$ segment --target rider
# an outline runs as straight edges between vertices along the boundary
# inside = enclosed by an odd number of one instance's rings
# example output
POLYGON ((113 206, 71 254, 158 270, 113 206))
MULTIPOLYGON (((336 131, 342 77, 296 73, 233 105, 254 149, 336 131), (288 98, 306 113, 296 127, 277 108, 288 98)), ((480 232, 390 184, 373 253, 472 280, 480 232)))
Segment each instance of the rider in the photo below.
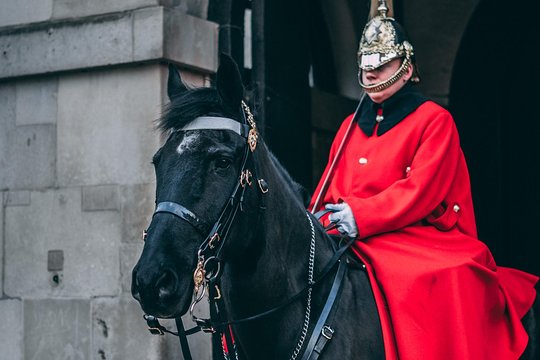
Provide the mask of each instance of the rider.
POLYGON ((400 25, 387 15, 386 3, 380 0, 379 15, 370 20, 363 31, 358 53, 360 85, 367 94, 355 113, 346 118, 338 132, 332 146, 327 167, 313 197, 311 207, 313 212, 326 208, 335 211, 322 224, 335 223, 340 233, 357 238, 352 249, 367 267, 381 318, 387 359, 517 359, 527 346, 528 337, 520 321, 534 302, 537 277, 514 269, 497 267, 489 250, 477 237, 468 172, 453 119, 446 110, 423 96, 415 89, 413 83, 419 81, 412 47, 400 25))

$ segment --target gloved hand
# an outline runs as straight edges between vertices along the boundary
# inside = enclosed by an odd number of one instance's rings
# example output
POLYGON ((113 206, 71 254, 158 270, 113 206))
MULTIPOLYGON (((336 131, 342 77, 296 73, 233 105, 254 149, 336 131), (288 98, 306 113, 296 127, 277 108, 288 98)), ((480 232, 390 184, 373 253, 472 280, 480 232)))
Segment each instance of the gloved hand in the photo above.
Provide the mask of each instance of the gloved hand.
POLYGON ((344 203, 332 204, 326 204, 325 207, 327 209, 333 211, 328 218, 331 222, 337 224, 337 230, 342 234, 346 235, 350 237, 355 237, 358 235, 358 231, 354 216, 350 207, 347 203, 343 202, 344 203))

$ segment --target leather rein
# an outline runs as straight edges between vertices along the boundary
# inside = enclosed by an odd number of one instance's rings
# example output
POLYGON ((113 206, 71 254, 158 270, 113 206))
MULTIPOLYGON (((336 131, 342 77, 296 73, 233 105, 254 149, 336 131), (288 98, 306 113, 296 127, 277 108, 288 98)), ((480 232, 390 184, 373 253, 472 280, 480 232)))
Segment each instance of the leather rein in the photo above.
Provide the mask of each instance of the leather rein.
MULTIPOLYGON (((258 134, 253 116, 248 106, 242 100, 243 125, 232 119, 217 117, 199 117, 180 130, 232 130, 247 140, 241 164, 239 178, 217 221, 211 227, 193 212, 182 205, 174 202, 163 202, 157 203, 153 216, 162 213, 171 214, 187 222, 205 238, 197 252, 197 264, 193 274, 194 284, 193 299, 189 312, 196 326, 188 330, 184 329, 181 317, 175 319, 178 332, 171 331, 160 324, 158 319, 151 315, 144 314, 150 333, 157 335, 168 333, 179 337, 184 359, 191 360, 192 357, 186 337, 200 331, 220 334, 225 359, 238 359, 238 354, 231 331, 232 325, 256 320, 274 313, 286 307, 307 293, 308 299, 305 324, 298 345, 291 356, 292 360, 296 359, 303 344, 308 328, 311 291, 317 285, 339 264, 332 287, 322 312, 317 322, 303 354, 302 360, 316 360, 327 342, 332 338, 334 331, 327 322, 332 310, 346 272, 345 261, 339 260, 355 239, 348 239, 335 253, 323 269, 317 279, 313 280, 313 270, 310 263, 311 276, 306 287, 280 305, 255 315, 235 320, 228 319, 222 297, 219 282, 222 272, 221 262, 224 245, 238 211, 243 211, 244 192, 256 181, 261 194, 260 210, 264 210, 264 196, 269 190, 268 185, 264 179, 257 178, 256 163, 252 161, 253 173, 247 167, 257 146, 258 134), (194 308, 207 294, 211 309, 216 310, 210 319, 203 319, 194 315, 194 308)), ((312 229, 312 245, 314 258, 314 235, 311 215, 307 213, 312 229)), ((146 240, 146 230, 143 234, 143 239, 146 240)))

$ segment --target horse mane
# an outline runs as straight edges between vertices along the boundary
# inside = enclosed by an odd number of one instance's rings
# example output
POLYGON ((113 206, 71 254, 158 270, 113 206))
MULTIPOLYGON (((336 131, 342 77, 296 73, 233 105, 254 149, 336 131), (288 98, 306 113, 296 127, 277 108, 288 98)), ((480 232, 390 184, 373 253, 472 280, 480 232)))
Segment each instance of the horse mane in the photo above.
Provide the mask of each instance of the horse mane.
POLYGON ((201 88, 191 88, 173 97, 169 103, 165 106, 161 117, 156 121, 157 125, 157 129, 164 133, 171 131, 177 130, 182 128, 194 119, 201 116, 223 116, 232 118, 238 120, 239 114, 229 110, 223 103, 216 89, 212 88, 203 87, 201 88))
POLYGON ((310 199, 310 195, 307 189, 303 186, 295 181, 289 173, 277 158, 271 151, 268 151, 271 161, 274 165, 278 173, 291 190, 293 194, 297 196, 297 199, 302 203, 305 208, 309 205, 310 199))

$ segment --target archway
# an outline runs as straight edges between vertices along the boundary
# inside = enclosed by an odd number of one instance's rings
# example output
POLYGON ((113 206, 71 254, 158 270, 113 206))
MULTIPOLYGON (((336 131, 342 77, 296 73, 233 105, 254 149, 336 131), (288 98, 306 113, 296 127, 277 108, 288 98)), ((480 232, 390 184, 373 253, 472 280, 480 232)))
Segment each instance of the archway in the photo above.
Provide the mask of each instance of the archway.
POLYGON ((479 237, 490 246, 499 265, 510 266, 540 274, 540 267, 538 223, 540 223, 540 127, 536 103, 539 92, 536 85, 539 79, 537 57, 531 56, 538 37, 538 28, 518 11, 511 12, 501 3, 484 0, 478 6, 464 34, 455 63, 449 102, 450 107, 460 131, 462 144, 469 166, 479 233, 479 237))

